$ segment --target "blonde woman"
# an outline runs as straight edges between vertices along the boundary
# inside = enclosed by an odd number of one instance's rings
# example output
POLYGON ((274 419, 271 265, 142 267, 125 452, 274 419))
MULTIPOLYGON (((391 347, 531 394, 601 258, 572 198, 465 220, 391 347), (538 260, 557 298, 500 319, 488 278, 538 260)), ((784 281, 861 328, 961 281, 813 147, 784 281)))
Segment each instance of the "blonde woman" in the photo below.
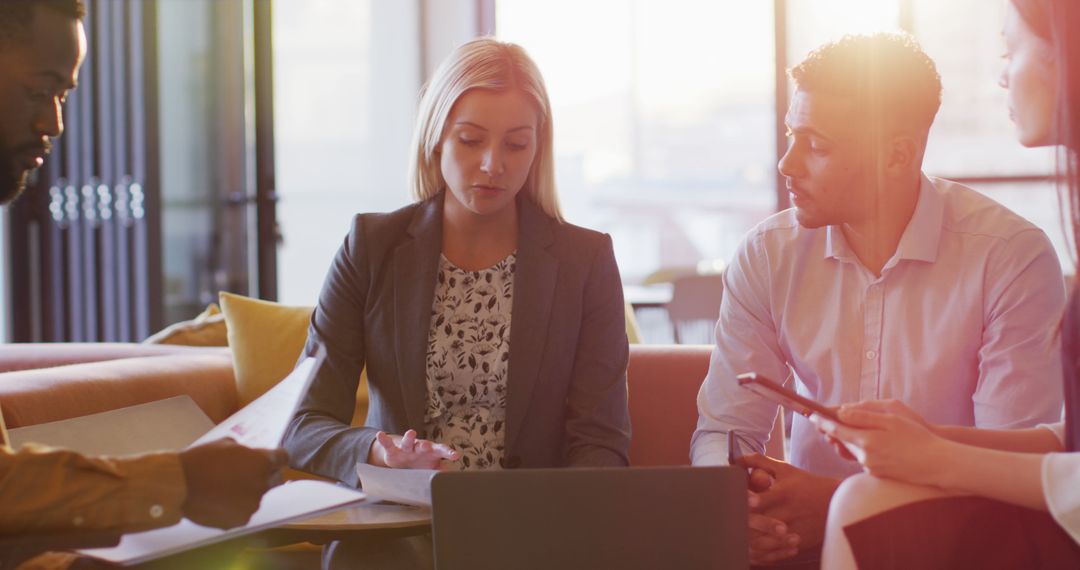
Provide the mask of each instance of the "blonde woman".
POLYGON ((356 462, 396 468, 496 469, 627 465, 630 436, 625 376, 628 354, 621 283, 609 236, 563 222, 554 183, 551 107, 539 69, 520 46, 482 37, 458 47, 436 71, 421 96, 408 181, 416 203, 392 213, 358 214, 330 269, 312 319, 306 355, 320 342, 328 348, 327 360, 292 423, 286 443, 295 467, 357 485, 356 462), (369 383, 370 407, 364 427, 350 427, 359 375, 365 366, 369 383))
MULTIPOLYGON (((835 442, 842 455, 859 460, 867 474, 847 479, 836 493, 830 506, 823 569, 967 568, 1019 570, 1080 568, 1080 332, 1080 303, 1075 292, 1062 327, 1066 403, 1065 422, 1024 430, 987 430, 930 424, 899 402, 866 402, 839 408, 840 424, 816 417, 820 429, 835 442)), ((1080 4, 1075 0, 1009 0, 1003 34, 1006 46, 1001 84, 1008 92, 1009 108, 1021 144, 1029 147, 1059 145, 1061 171, 1060 185, 1074 235, 1080 235, 1080 180, 1077 176, 1080 130, 1080 4)))

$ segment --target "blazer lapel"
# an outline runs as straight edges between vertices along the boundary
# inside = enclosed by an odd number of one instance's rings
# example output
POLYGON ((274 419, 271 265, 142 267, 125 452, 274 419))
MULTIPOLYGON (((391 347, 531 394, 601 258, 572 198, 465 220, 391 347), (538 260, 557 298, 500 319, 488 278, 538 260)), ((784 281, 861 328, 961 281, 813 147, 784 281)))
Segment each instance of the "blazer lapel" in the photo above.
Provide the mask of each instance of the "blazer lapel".
POLYGON ((545 215, 528 199, 522 197, 519 201, 519 234, 517 260, 514 282, 508 378, 506 450, 511 450, 527 410, 544 356, 551 306, 557 281, 558 261, 548 250, 554 239, 552 224, 558 223, 545 215))
POLYGON ((418 208, 406 232, 413 238, 397 247, 393 256, 395 344, 399 378, 408 426, 423 435, 425 409, 427 404, 426 355, 438 261, 441 250, 441 235, 443 198, 441 193, 418 208))

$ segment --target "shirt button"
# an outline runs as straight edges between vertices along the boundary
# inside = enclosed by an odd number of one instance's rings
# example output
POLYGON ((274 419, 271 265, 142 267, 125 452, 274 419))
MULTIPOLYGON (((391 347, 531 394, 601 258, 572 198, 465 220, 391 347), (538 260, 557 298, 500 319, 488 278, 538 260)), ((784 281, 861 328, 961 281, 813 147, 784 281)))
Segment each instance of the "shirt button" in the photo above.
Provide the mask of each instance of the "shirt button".
POLYGON ((870 360, 872 360, 876 358, 877 354, 875 351, 871 350, 866 352, 866 358, 870 360))
POLYGON ((164 514, 164 510, 162 506, 158 505, 153 505, 149 511, 150 516, 155 519, 161 518, 164 514))
POLYGON ((77 527, 81 527, 82 526, 84 522, 84 518, 80 515, 76 515, 72 520, 72 522, 73 526, 77 527))

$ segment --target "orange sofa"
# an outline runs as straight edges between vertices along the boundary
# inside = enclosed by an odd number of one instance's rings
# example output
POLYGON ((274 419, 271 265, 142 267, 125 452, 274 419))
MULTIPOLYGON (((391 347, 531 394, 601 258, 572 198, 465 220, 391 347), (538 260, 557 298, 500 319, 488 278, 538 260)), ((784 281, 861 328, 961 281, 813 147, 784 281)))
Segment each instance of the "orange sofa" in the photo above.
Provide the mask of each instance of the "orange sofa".
POLYGON ((231 356, 227 348, 215 348, 117 343, 0 344, 0 410, 8 428, 13 428, 60 420, 163 399, 188 394, 214 422, 219 422, 237 410, 237 396, 233 376, 231 356))
MULTIPOLYGON (((158 345, 69 343, 65 344, 12 344, 0 346, 0 409, 9 428, 38 424, 188 394, 214 422, 221 421, 236 410, 238 401, 229 349, 158 345)), ((629 403, 633 434, 630 455, 632 466, 681 465, 689 464, 689 442, 697 421, 696 395, 708 369, 710 346, 699 345, 631 345, 628 373, 629 403)), ((783 457, 780 437, 770 440, 769 455, 783 457)))

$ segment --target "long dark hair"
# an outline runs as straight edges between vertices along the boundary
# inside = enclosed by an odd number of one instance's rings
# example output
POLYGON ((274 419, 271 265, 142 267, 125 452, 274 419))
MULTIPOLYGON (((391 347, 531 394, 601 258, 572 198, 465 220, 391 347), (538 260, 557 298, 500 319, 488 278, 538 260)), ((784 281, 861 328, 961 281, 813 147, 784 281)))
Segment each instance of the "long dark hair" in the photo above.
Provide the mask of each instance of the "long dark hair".
POLYGON ((1080 15, 1080 3, 1075 0, 1011 0, 1020 15, 1032 30, 1052 46, 1057 63, 1057 109, 1056 118, 1060 144, 1057 155, 1059 196, 1061 203, 1063 220, 1070 227, 1075 260, 1080 256, 1080 166, 1080 73, 1080 15))

